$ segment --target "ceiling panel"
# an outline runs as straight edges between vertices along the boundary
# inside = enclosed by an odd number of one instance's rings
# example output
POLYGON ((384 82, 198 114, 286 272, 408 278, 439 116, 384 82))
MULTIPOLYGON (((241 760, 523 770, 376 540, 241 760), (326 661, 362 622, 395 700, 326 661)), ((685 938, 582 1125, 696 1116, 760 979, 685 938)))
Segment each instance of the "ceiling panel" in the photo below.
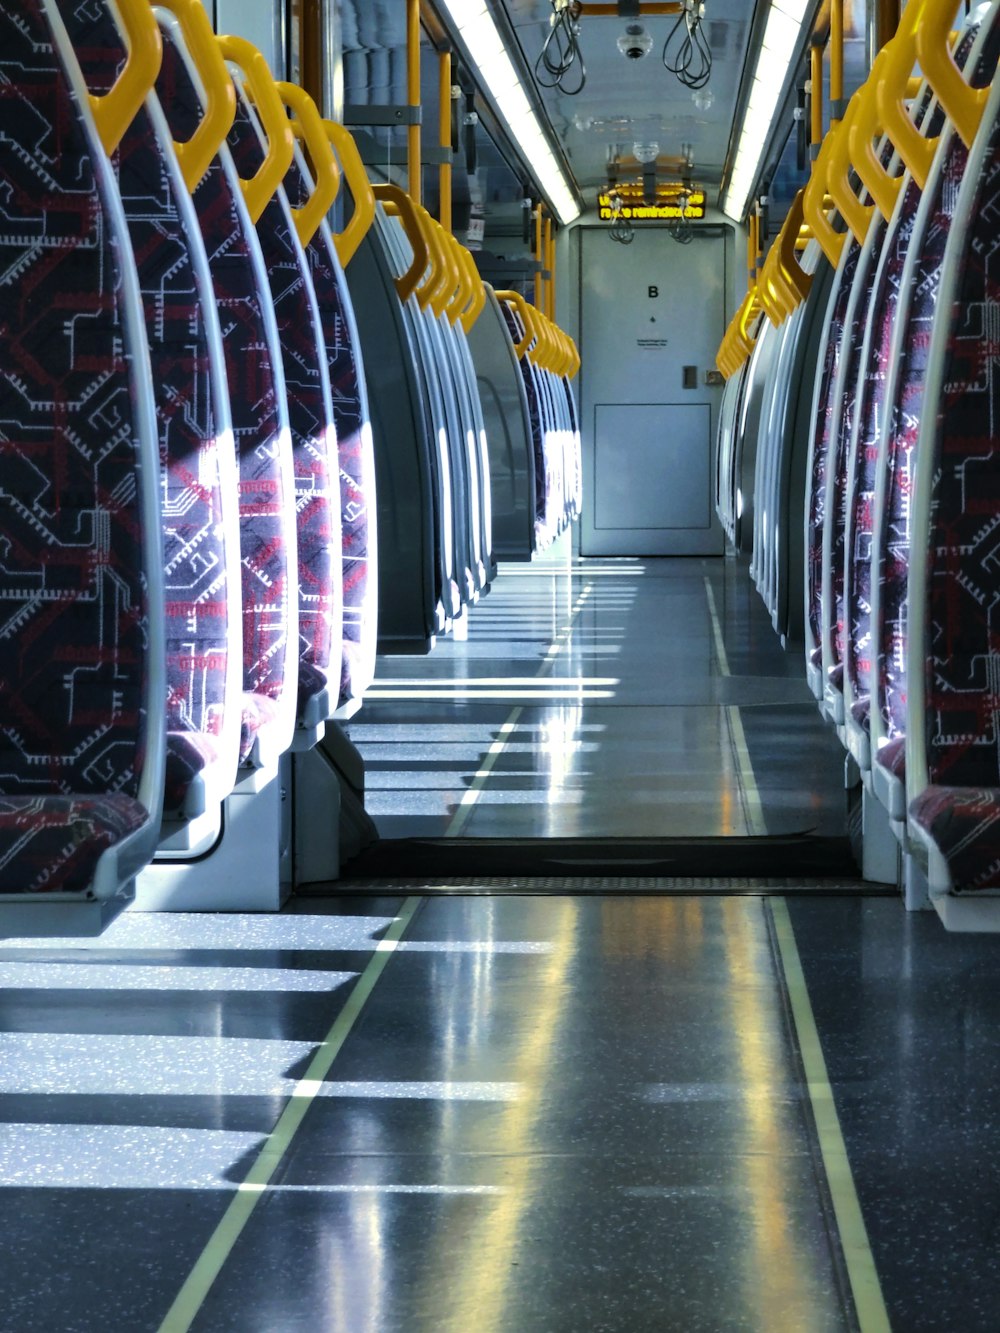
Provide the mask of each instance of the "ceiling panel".
MULTIPOLYGON (((705 30, 713 57, 712 71, 705 91, 711 94, 711 106, 696 106, 694 94, 663 66, 661 55, 676 18, 652 16, 641 21, 654 42, 650 54, 639 60, 628 60, 615 45, 627 26, 625 19, 582 15, 579 40, 587 70, 586 86, 577 97, 535 84, 586 203, 593 204, 597 189, 606 182, 609 157, 617 153, 630 158, 634 144, 658 144, 662 173, 671 165, 666 159, 682 157, 682 145, 690 145, 694 163, 693 179, 715 197, 722 177, 754 9, 753 0, 706 0, 705 30)), ((550 0, 488 0, 494 12, 503 9, 520 42, 527 67, 533 70, 549 28, 550 0)))

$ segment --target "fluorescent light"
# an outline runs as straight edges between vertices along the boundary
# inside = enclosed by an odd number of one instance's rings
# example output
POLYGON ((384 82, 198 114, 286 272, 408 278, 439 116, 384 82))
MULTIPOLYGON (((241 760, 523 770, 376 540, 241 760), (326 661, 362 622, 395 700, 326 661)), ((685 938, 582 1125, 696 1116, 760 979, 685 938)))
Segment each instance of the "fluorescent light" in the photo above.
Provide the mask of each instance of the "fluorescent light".
POLYGON ((473 65, 477 68, 509 131, 561 224, 566 225, 580 215, 580 208, 526 95, 497 28, 483 0, 443 0, 473 65))
POLYGON ((803 21, 811 7, 810 0, 771 0, 766 26, 742 123, 734 164, 722 206, 724 212, 738 223, 743 220, 752 190, 758 177, 763 152, 767 145, 780 98, 785 88, 792 59, 799 44, 803 21))

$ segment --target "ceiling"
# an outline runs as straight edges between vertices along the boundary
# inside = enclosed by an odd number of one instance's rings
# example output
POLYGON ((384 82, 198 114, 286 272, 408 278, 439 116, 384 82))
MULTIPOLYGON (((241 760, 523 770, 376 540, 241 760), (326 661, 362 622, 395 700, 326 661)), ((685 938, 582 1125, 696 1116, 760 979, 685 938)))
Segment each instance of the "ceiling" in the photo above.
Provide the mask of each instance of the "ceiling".
MULTIPOLYGON (((536 85, 536 89, 586 204, 594 204, 597 189, 606 183, 609 158, 616 154, 631 159, 634 143, 659 145, 660 175, 666 174, 682 154, 682 145, 690 145, 694 163, 693 180, 707 189, 710 201, 717 193, 724 169, 754 11, 754 0, 705 0, 704 30, 712 55, 712 70, 705 91, 711 94, 711 106, 698 108, 692 92, 663 66, 661 54, 676 17, 648 17, 641 21, 654 42, 650 53, 640 60, 630 60, 620 53, 615 42, 625 31, 626 19, 582 14, 579 41, 587 71, 585 87, 577 97, 536 85)), ((551 0, 487 0, 495 16, 504 11, 520 43, 526 66, 533 71, 550 25, 551 0)))

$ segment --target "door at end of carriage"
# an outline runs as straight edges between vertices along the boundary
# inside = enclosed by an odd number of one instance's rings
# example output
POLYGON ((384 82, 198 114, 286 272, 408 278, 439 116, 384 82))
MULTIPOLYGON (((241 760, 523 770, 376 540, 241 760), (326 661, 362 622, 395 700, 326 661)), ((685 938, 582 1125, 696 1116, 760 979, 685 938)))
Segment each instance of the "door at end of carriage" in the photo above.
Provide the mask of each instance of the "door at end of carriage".
POLYGON ((715 369, 715 357, 725 329, 732 237, 727 228, 715 227, 696 232, 689 244, 680 244, 662 227, 638 227, 631 245, 615 244, 604 227, 585 227, 581 237, 581 404, 585 499, 580 530, 580 553, 595 556, 713 555, 723 553, 723 533, 712 502, 717 425, 722 392, 715 369))

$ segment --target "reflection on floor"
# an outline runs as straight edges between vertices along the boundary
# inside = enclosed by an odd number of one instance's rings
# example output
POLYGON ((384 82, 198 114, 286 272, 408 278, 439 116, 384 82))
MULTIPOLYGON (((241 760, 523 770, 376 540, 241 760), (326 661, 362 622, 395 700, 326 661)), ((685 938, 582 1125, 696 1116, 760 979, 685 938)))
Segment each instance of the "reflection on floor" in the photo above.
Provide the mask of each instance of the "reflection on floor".
POLYGON ((490 595, 468 613, 468 640, 443 639, 428 658, 381 657, 375 690, 349 731, 365 758, 368 807, 383 837, 432 836, 502 837, 725 836, 802 833, 838 836, 845 831, 841 748, 818 717, 798 655, 783 652, 743 569, 730 559, 574 560, 563 552, 533 566, 505 566, 490 595))

